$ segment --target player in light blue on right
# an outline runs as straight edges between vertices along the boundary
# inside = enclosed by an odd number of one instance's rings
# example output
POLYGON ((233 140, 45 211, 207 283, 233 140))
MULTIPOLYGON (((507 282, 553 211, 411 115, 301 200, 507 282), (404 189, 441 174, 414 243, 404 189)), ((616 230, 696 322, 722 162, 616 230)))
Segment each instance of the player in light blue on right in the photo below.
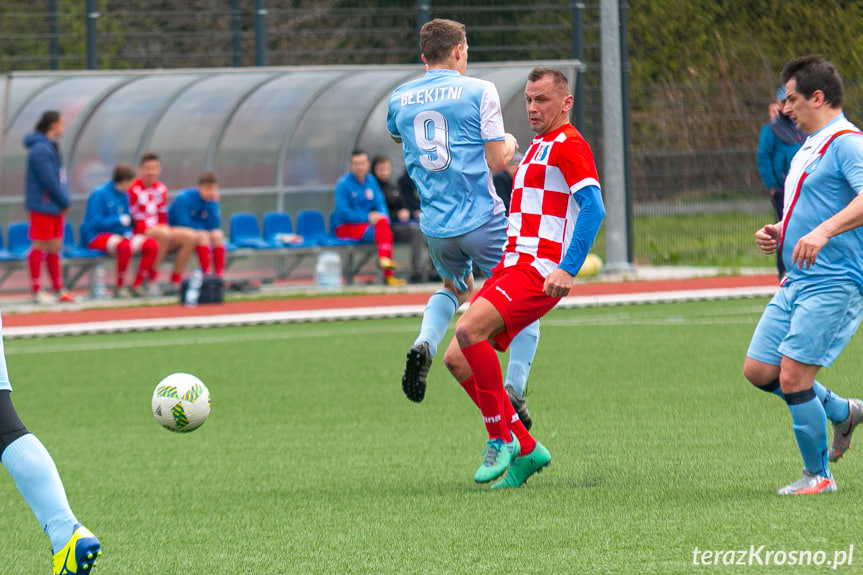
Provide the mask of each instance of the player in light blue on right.
POLYGON ((820 367, 829 367, 845 347, 863 319, 863 189, 863 133, 846 119, 842 110, 843 84, 835 65, 817 56, 806 56, 788 61, 780 75, 786 91, 784 111, 808 137, 792 160, 785 183, 784 213, 781 222, 764 226, 755 233, 756 243, 765 255, 779 251, 788 275, 765 309, 751 339, 743 367, 744 375, 753 385, 784 398, 793 421, 793 430, 804 464, 803 477, 777 490, 779 494, 811 494, 837 491, 828 463, 840 459, 849 446, 852 432, 863 419, 863 401, 838 397, 814 379, 820 367), (833 422, 833 445, 828 452, 826 421, 833 422))
MULTIPOLYGON (((407 172, 417 187, 421 202, 420 226, 429 248, 432 261, 443 282, 443 288, 431 296, 424 313, 420 333, 408 353, 402 382, 403 390, 409 399, 419 403, 424 397, 428 370, 452 318, 460 305, 468 300, 474 289, 472 273, 474 264, 487 278, 500 259, 506 238, 505 209, 493 186, 492 173, 504 169, 518 148, 515 137, 505 132, 499 96, 493 83, 466 76, 468 46, 464 24, 449 20, 436 19, 426 23, 420 31, 420 47, 427 71, 424 76, 401 85, 390 96, 387 120, 388 131, 402 146, 407 172)), ((526 427, 530 427, 531 421, 524 402, 525 385, 539 338, 539 324, 535 322, 516 337, 511 346, 506 385, 513 404, 526 427)))

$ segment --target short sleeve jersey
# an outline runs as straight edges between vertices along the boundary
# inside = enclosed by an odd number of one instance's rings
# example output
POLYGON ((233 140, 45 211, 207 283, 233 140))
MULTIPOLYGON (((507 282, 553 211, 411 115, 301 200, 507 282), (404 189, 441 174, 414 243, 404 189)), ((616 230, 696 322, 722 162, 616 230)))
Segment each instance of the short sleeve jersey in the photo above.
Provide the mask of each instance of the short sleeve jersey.
POLYGON ((156 225, 167 223, 167 211, 168 189, 163 183, 156 181, 149 187, 145 187, 140 178, 135 178, 129 190, 130 212, 133 223, 133 229, 135 233, 143 233, 149 228, 156 225))
POLYGON ((531 265, 544 277, 557 269, 571 240, 579 212, 579 206, 573 194, 588 186, 600 187, 593 155, 589 145, 571 123, 553 131, 534 138, 514 177, 503 263, 504 267, 519 265, 531 265))
POLYGON ((782 225, 781 254, 785 263, 789 281, 808 280, 816 281, 827 278, 846 278, 863 285, 863 228, 859 227, 833 237, 820 251, 813 266, 800 268, 791 261, 794 248, 799 240, 820 224, 846 207, 863 189, 863 133, 841 114, 819 130, 808 137, 792 160, 785 183, 785 204, 782 225))
POLYGON ((472 231, 487 223, 491 215, 505 211, 503 204, 495 192, 490 171, 486 163, 484 142, 504 140, 505 134, 499 96, 493 83, 464 76, 455 70, 431 69, 422 77, 402 85, 391 93, 388 107, 387 128, 390 134, 401 139, 406 169, 418 189, 421 202, 420 226, 425 235, 440 238, 452 237, 472 231))

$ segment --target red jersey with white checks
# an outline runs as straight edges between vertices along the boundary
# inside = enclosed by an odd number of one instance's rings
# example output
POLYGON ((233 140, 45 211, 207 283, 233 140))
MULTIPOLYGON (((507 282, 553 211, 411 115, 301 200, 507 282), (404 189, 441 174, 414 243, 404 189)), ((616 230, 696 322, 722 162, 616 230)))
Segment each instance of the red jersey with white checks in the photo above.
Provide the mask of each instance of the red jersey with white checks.
POLYGON ((134 234, 144 233, 148 228, 160 224, 167 224, 167 210, 168 188, 162 183, 156 180, 151 187, 145 187, 140 178, 136 178, 129 189, 130 212, 134 234))
POLYGON ((507 236, 502 264, 505 267, 529 263, 545 278, 558 267, 570 243, 580 208, 572 194, 588 186, 600 187, 592 151, 588 144, 572 124, 566 124, 558 129, 534 138, 514 177, 507 236))

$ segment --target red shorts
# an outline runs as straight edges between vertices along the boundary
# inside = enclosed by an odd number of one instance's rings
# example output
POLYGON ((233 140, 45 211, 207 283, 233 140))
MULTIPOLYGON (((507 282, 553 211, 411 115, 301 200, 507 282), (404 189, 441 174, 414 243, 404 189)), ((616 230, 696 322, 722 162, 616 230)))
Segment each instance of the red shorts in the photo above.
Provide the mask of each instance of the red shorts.
POLYGON ((336 227, 335 232, 336 237, 342 239, 347 239, 359 241, 362 239, 371 226, 366 222, 364 223, 348 223, 342 224, 336 227))
POLYGON ((65 219, 63 215, 54 215, 31 211, 29 214, 30 221, 28 237, 32 241, 49 241, 55 239, 62 239, 64 235, 65 219))
MULTIPOLYGON (((116 248, 119 243, 126 239, 122 235, 107 233, 101 233, 88 243, 87 248, 94 250, 103 251, 112 255, 116 255, 116 248)), ((149 238, 140 234, 136 234, 129 239, 131 249, 133 254, 140 254, 144 242, 149 238)))
POLYGON ((523 329, 550 311, 561 299, 548 296, 543 290, 545 279, 539 272, 529 265, 503 267, 499 265, 493 270, 492 277, 487 279, 473 300, 482 297, 491 303, 501 315, 506 326, 504 330, 492 338, 496 348, 505 352, 514 337, 523 329))

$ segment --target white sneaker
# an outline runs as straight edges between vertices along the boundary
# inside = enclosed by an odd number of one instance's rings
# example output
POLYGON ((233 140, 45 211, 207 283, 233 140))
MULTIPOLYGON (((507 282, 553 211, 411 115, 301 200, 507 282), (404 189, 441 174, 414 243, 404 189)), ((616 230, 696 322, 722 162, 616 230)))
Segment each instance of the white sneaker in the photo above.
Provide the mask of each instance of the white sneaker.
POLYGON ((32 293, 32 299, 33 303, 39 305, 52 305, 56 303, 55 297, 51 294, 42 290, 32 293))
POLYGON ((807 470, 803 468, 803 476, 799 479, 779 489, 776 494, 783 495, 802 495, 824 493, 837 491, 837 487, 833 478, 811 473, 807 470))
POLYGON ((149 281, 147 284, 147 296, 151 298, 160 298, 162 294, 160 289, 158 283, 154 281, 149 281))
POLYGON ((113 294, 114 299, 128 299, 132 297, 129 288, 125 287, 118 287, 114 289, 113 294))

